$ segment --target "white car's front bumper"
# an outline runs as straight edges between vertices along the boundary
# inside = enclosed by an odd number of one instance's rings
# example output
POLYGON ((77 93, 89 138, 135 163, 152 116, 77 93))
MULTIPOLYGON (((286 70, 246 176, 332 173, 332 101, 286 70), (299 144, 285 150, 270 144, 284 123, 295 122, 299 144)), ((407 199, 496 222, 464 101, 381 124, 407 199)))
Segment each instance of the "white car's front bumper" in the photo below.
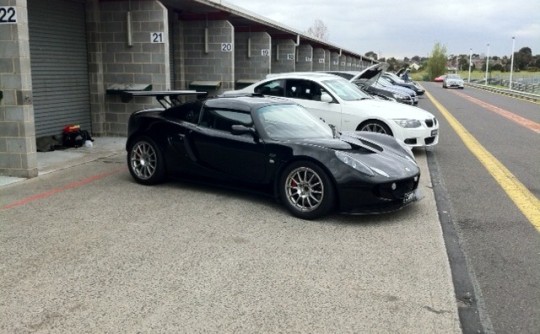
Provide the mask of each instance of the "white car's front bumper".
POLYGON ((401 140, 410 147, 426 147, 433 146, 438 144, 439 136, 439 124, 436 118, 421 120, 421 126, 417 128, 404 128, 396 124, 392 130, 395 137, 401 140))

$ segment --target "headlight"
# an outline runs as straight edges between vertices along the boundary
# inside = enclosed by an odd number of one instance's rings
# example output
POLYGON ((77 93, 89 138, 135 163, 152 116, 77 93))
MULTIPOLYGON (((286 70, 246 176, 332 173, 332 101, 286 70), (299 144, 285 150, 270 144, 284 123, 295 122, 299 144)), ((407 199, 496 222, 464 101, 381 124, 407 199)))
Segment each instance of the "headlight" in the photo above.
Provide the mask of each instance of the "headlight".
POLYGON ((340 151, 336 151, 336 156, 339 160, 358 171, 368 176, 373 176, 375 175, 373 171, 367 166, 363 163, 356 159, 351 156, 350 155, 340 151))
POLYGON ((393 97, 398 100, 404 100, 407 98, 403 95, 399 94, 393 94, 393 97))
POLYGON ((399 125, 404 128, 417 128, 421 126, 421 122, 419 120, 413 119, 394 119, 395 122, 399 125))

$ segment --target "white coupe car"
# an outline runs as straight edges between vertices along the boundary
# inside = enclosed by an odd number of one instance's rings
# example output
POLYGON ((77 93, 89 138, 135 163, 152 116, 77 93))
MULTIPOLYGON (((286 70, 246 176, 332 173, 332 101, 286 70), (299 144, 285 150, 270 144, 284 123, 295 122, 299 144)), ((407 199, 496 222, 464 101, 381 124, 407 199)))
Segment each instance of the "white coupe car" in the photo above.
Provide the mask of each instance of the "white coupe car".
POLYGON ((226 92, 223 95, 231 95, 241 93, 257 93, 288 98, 307 108, 311 113, 322 119, 328 124, 335 126, 337 131, 369 131, 388 134, 402 141, 410 147, 424 147, 437 145, 439 136, 439 124, 434 115, 417 107, 375 99, 363 92, 347 80, 337 76, 320 72, 272 74, 265 79, 239 90, 226 92))
POLYGON ((443 88, 456 88, 463 89, 464 87, 464 80, 457 74, 448 74, 444 77, 443 82, 443 88))

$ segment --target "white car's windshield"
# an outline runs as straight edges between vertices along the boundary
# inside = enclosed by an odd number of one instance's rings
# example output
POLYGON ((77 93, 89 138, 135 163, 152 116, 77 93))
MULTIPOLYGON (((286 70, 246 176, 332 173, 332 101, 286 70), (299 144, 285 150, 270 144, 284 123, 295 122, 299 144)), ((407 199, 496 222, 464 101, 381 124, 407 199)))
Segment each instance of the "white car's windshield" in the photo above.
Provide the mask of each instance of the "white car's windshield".
POLYGON ((329 89, 332 93, 338 96, 343 100, 347 101, 351 101, 367 99, 373 98, 367 94, 363 92, 354 84, 346 80, 342 79, 328 79, 323 81, 323 82, 329 89))
POLYGON ((315 138, 333 138, 333 131, 327 124, 313 116, 304 108, 298 105, 290 104, 276 104, 263 107, 257 110, 256 116, 268 136, 273 139, 292 139, 315 138))

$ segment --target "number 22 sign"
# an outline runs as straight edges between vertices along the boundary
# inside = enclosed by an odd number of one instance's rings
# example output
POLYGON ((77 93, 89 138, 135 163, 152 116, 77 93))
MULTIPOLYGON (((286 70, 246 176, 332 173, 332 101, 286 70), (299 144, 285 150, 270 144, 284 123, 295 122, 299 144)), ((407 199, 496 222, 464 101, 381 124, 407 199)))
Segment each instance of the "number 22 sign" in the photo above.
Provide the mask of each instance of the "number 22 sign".
POLYGON ((17 14, 16 9, 17 8, 13 7, 0 6, 0 24, 13 24, 17 23, 17 14))

